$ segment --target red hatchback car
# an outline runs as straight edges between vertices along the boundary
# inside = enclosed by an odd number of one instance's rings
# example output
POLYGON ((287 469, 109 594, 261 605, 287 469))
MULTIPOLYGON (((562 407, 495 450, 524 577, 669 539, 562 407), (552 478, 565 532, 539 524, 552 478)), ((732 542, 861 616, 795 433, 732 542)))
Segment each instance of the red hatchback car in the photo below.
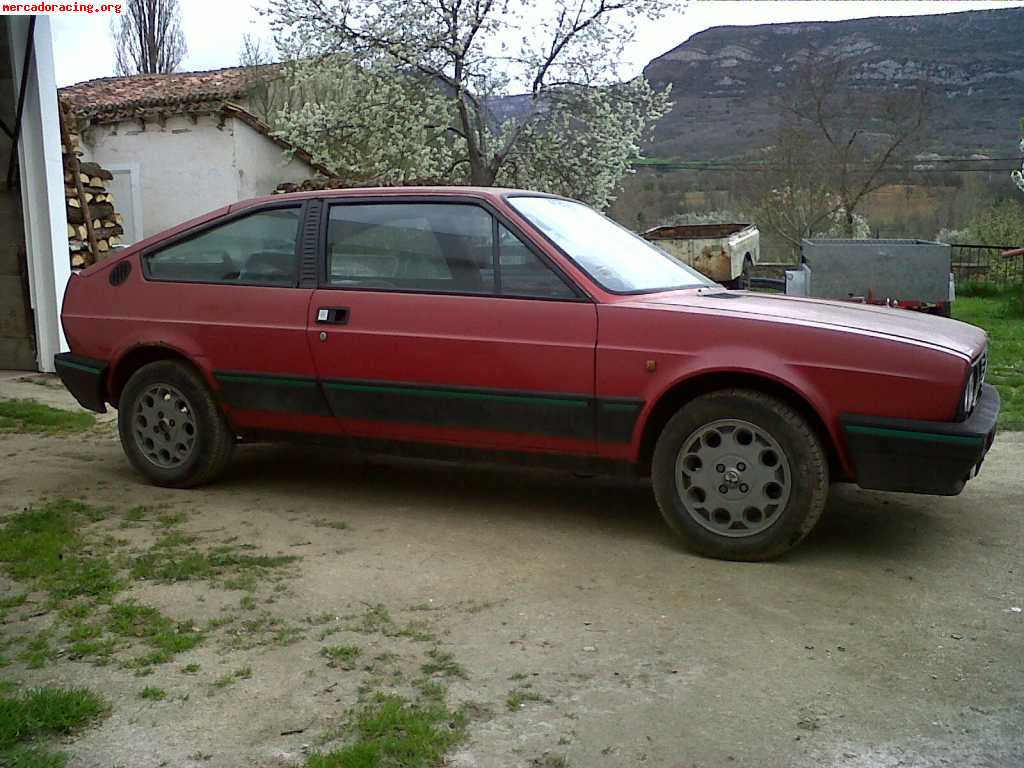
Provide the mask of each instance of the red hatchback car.
POLYGON ((182 488, 210 481, 223 470, 237 442, 335 437, 366 451, 487 460, 506 458, 582 469, 649 473, 662 516, 690 548, 707 555, 740 560, 768 559, 793 546, 811 530, 824 508, 830 481, 851 481, 870 489, 949 495, 958 494, 992 443, 999 406, 997 390, 985 384, 986 335, 960 322, 900 310, 725 290, 579 202, 539 193, 477 188, 386 188, 304 193, 256 199, 225 207, 138 244, 70 279, 61 316, 72 353, 56 356, 57 372, 84 407, 100 411, 116 406, 123 449, 137 470, 155 484, 182 488))

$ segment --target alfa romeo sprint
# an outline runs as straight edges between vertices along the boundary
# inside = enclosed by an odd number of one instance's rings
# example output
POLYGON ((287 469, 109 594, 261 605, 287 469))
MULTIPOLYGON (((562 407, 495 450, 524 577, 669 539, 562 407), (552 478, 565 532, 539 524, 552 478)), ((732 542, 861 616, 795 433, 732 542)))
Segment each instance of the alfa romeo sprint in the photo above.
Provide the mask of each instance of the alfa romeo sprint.
POLYGON ((992 444, 999 407, 998 392, 985 384, 986 334, 960 322, 893 309, 726 290, 579 202, 539 193, 475 188, 387 188, 303 193, 256 199, 224 207, 137 244, 71 278, 61 316, 71 352, 56 356, 56 370, 83 406, 99 411, 115 406, 124 450, 132 465, 153 484, 186 488, 211 481, 225 469, 236 443, 252 441, 337 438, 364 451, 489 460, 506 459, 649 476, 663 518, 691 549, 708 556, 742 560, 772 559, 797 543, 816 525, 832 481, 854 482, 867 489, 950 495, 959 493, 992 444))

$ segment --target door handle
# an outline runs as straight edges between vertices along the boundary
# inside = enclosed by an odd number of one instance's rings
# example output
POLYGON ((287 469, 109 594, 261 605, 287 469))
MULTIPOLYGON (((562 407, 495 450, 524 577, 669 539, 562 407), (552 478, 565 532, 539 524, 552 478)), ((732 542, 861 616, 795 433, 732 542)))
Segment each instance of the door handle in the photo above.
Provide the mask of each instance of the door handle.
POLYGON ((346 307, 341 307, 327 308, 323 307, 318 309, 316 323, 321 324, 347 325, 350 317, 350 309, 346 307))

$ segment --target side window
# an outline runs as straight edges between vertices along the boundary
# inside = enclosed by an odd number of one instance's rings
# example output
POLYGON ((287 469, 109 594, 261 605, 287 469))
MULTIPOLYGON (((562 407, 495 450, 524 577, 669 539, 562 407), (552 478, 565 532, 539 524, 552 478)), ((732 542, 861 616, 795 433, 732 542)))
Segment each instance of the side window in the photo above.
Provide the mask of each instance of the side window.
POLYGON ((563 280, 549 266, 544 263, 514 234, 499 222, 498 232, 501 294, 512 296, 575 299, 575 294, 563 280))
POLYGON ((260 285, 290 287, 296 286, 297 264, 296 244, 301 210, 297 207, 258 212, 206 231, 197 236, 145 256, 146 272, 151 279, 170 281, 260 285))
POLYGON ((331 286, 454 293, 478 293, 493 294, 494 290, 492 219, 486 211, 472 204, 384 203, 380 204, 341 204, 330 207, 327 240, 327 281, 331 286))

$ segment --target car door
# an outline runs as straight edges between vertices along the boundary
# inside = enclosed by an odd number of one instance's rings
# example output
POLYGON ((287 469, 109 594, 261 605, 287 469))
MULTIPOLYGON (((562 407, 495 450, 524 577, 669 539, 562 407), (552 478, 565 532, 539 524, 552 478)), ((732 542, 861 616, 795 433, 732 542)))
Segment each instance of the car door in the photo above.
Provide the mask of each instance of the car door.
POLYGON ((593 387, 596 316, 595 306, 509 224, 473 200, 389 200, 331 202, 325 209, 321 282, 310 305, 309 329, 312 354, 328 402, 344 433, 369 439, 439 443, 475 448, 592 454, 594 447, 593 387))
MULTIPOLYGON (((150 288, 145 309, 139 312, 152 327, 148 334, 188 355, 214 383, 235 427, 242 431, 254 430, 293 431, 333 431, 336 427, 319 387, 306 336, 306 319, 315 279, 300 287, 300 266, 303 257, 301 231, 307 206, 294 202, 269 204, 212 222, 142 254, 142 263, 150 288)), ((307 258, 316 259, 314 243, 307 258)))

